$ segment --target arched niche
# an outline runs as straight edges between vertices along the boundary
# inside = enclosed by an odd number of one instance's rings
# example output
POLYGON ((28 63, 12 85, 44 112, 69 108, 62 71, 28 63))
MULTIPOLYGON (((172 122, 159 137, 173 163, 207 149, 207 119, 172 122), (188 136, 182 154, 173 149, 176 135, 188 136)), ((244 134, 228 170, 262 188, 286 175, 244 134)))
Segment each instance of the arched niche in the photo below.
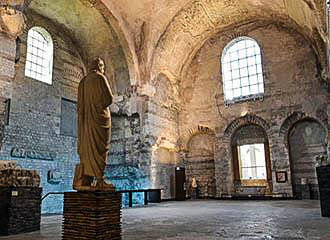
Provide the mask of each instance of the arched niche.
POLYGON ((325 128, 316 120, 312 118, 303 118, 291 125, 288 131, 287 135, 289 152, 291 173, 293 192, 294 197, 301 199, 318 199, 319 197, 318 185, 315 166, 316 162, 315 158, 319 155, 326 155, 327 149, 326 135, 327 135, 325 128))
POLYGON ((160 146, 153 150, 153 161, 150 172, 151 186, 153 188, 161 188, 161 199, 173 199, 175 195, 175 152, 171 149, 164 147, 160 146))
POLYGON ((234 185, 235 194, 240 195, 272 195, 272 169, 270 156, 268 136, 264 128, 256 124, 251 123, 238 127, 231 137, 232 162, 232 166, 234 185))
POLYGON ((284 144, 285 144, 287 148, 289 144, 289 140, 288 138, 290 129, 294 126, 297 122, 306 120, 307 119, 313 120, 320 123, 325 130, 328 121, 327 114, 323 111, 319 111, 319 117, 313 115, 309 115, 304 112, 300 111, 295 111, 289 116, 288 116, 282 124, 280 129, 279 136, 283 138, 284 144))
POLYGON ((198 193, 199 197, 207 198, 208 197, 215 197, 215 176, 214 153, 214 148, 215 140, 214 135, 202 133, 197 133, 191 137, 188 143, 187 150, 185 165, 186 169, 186 179, 188 187, 188 195, 192 194, 191 193, 191 189, 192 177, 195 177, 197 182, 198 188, 198 193))

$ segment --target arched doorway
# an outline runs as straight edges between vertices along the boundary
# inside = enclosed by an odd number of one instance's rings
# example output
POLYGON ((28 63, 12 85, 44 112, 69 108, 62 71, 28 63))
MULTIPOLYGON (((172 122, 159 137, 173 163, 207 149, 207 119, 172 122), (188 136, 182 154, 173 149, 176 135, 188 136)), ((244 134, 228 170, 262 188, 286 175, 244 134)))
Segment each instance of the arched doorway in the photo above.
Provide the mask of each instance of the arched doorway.
POLYGON ((288 134, 288 138, 290 157, 291 171, 293 191, 294 196, 301 199, 302 198, 319 199, 318 185, 315 166, 316 162, 315 157, 321 154, 326 154, 326 133, 322 125, 313 119, 305 119, 294 124, 291 128, 288 134))
POLYGON ((198 187, 198 196, 204 198, 211 197, 215 197, 215 176, 214 153, 214 136, 209 134, 198 134, 193 136, 190 140, 188 144, 188 153, 186 159, 186 174, 187 192, 189 196, 191 193, 191 189, 192 177, 195 177, 198 187))
POLYGON ((236 195, 263 196, 272 194, 272 174, 268 139, 267 135, 263 128, 255 124, 249 124, 243 126, 235 131, 231 140, 232 152, 234 183, 235 191, 236 195))

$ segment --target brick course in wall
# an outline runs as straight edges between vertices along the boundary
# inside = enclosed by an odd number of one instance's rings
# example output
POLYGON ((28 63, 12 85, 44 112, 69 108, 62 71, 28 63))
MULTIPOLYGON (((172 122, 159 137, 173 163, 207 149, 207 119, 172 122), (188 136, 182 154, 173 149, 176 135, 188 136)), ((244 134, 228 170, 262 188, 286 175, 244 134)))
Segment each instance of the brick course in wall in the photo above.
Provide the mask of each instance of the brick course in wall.
MULTIPOLYGON (((143 62, 151 60, 144 59, 144 38, 149 39, 148 23, 136 37, 141 45, 136 57, 141 61, 141 73, 147 82, 144 93, 140 95, 128 89, 126 83, 138 81, 128 74, 127 69, 117 69, 109 79, 115 80, 122 95, 116 97, 120 99, 113 111, 113 127, 109 166, 114 165, 130 166, 139 169, 150 181, 150 188, 162 188, 162 198, 170 199, 175 197, 174 170, 176 166, 184 167, 198 175, 203 183, 203 195, 213 196, 215 188, 217 197, 234 193, 232 159, 230 146, 232 136, 237 129, 245 124, 257 124, 267 133, 272 164, 273 184, 273 193, 292 196, 291 172, 287 136, 290 128, 296 123, 295 117, 297 112, 302 113, 301 119, 308 117, 320 122, 326 129, 330 129, 329 118, 330 107, 328 93, 319 80, 320 70, 312 48, 303 37, 291 29, 263 22, 254 22, 219 32, 206 41, 191 62, 185 63, 182 57, 187 56, 176 47, 163 49, 165 55, 161 57, 161 62, 170 59, 174 60, 160 67, 171 70, 158 73, 150 80, 143 62), (265 94, 263 100, 241 102, 228 106, 224 105, 220 62, 221 54, 225 46, 236 37, 245 35, 254 38, 261 46, 265 86, 265 94), (214 148, 212 153, 204 154, 200 159, 197 151, 192 155, 187 145, 193 136, 190 129, 198 129, 200 134, 205 134, 203 128, 212 131, 214 148), (287 171, 288 181, 280 184, 275 181, 277 171, 287 171), (174 74, 180 71, 182 66, 182 76, 174 74), (166 55, 169 50, 175 58, 166 55)), ((54 23, 32 12, 28 12, 27 29, 20 37, 20 57, 16 65, 13 64, 16 54, 14 41, 0 35, 0 51, 0 102, 10 97, 11 101, 9 124, 4 127, 4 104, 0 104, 0 133, 3 137, 0 159, 7 160, 15 160, 21 167, 38 170, 42 179, 43 194, 50 191, 67 191, 71 189, 73 171, 78 159, 76 151, 76 137, 61 134, 62 99, 76 101, 78 83, 87 71, 74 41, 54 23), (27 31, 33 25, 44 27, 53 36, 54 50, 53 85, 48 85, 24 76, 27 31), (49 171, 55 173, 59 181, 49 181, 49 171)), ((44 201, 42 212, 52 213, 62 211, 62 196, 51 196, 44 201)), ((190 46, 182 36, 180 27, 177 33, 180 37, 164 34, 156 51, 164 46, 162 39, 177 39, 178 43, 190 46)), ((198 31, 203 31, 205 22, 196 24, 201 28, 196 29, 189 23, 194 36, 186 39, 200 38, 198 31)), ((182 19, 184 23, 190 20, 179 15, 173 20, 182 19)), ((175 32, 176 28, 166 29, 171 33, 175 32)))
MULTIPOLYGON (((38 26, 45 28, 50 34, 54 43, 54 57, 52 85, 47 84, 24 76, 25 67, 27 36, 28 28, 20 35, 21 43, 19 46, 21 55, 18 62, 15 67, 16 72, 12 82, 13 91, 11 97, 9 125, 4 126, 4 135, 0 157, 1 160, 15 160, 20 167, 28 169, 34 169, 39 172, 44 195, 48 192, 60 192, 72 190, 72 179, 74 167, 78 160, 76 152, 76 137, 61 135, 60 130, 61 108, 61 98, 75 100, 77 95, 77 87, 81 77, 83 76, 84 66, 77 50, 73 47, 74 45, 69 37, 57 30, 51 22, 35 14, 29 13, 27 23, 28 27, 38 26), (48 180, 48 171, 59 173, 59 182, 52 182, 48 180)), ((42 213, 56 213, 62 211, 63 199, 62 195, 55 195, 47 198, 43 201, 42 208, 42 213)), ((7 65, 0 65, 4 67, 7 65)))
MULTIPOLYGON (((215 151, 215 174, 218 197, 234 193, 233 174, 231 158, 230 140, 234 131, 227 136, 225 130, 232 122, 234 129, 249 123, 255 123, 261 126, 267 133, 269 142, 273 176, 273 194, 279 193, 288 196, 292 196, 292 189, 289 156, 288 148, 280 131, 281 126, 287 118, 296 112, 303 112, 305 117, 310 117, 315 119, 326 126, 328 121, 328 115, 326 111, 328 103, 328 93, 319 80, 316 59, 312 57, 314 53, 303 37, 293 31, 284 28, 269 24, 264 25, 256 22, 239 27, 233 31, 222 32, 209 39, 199 51, 186 71, 181 84, 181 90, 184 109, 180 114, 179 120, 180 126, 180 133, 184 133, 198 124, 203 125, 215 130, 216 134, 215 151), (261 47, 265 92, 263 100, 247 101, 225 106, 223 96, 220 59, 224 47, 234 38, 241 35, 250 37, 256 40, 261 47), (288 181, 284 183, 276 183, 276 171, 286 171, 288 175, 288 181), (255 117, 261 119, 254 122, 255 117), (248 117, 240 120, 243 115, 248 117)), ((181 134, 180 139, 184 139, 185 135, 181 134)))

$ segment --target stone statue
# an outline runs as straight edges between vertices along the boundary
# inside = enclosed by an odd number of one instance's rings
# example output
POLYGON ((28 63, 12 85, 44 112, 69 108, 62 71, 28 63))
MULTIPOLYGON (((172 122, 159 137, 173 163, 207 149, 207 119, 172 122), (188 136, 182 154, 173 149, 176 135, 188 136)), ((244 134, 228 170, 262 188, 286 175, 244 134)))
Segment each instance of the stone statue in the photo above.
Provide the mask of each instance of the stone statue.
POLYGON ((104 180, 104 172, 108 155, 111 127, 111 115, 108 107, 112 103, 113 97, 109 84, 105 75, 104 76, 105 68, 104 62, 100 57, 92 63, 91 71, 80 82, 78 88, 77 114, 78 118, 78 152, 80 159, 80 164, 76 165, 75 175, 73 183, 73 188, 76 190, 85 190, 90 191, 101 190, 114 191, 114 188, 112 184, 107 184, 104 180))
POLYGON ((192 185, 191 183, 192 188, 197 188, 197 182, 195 177, 192 177, 192 185))
POLYGON ((191 191, 191 197, 192 199, 196 199, 198 196, 197 197, 198 193, 197 188, 198 187, 196 179, 193 175, 192 178, 191 186, 192 188, 191 191))

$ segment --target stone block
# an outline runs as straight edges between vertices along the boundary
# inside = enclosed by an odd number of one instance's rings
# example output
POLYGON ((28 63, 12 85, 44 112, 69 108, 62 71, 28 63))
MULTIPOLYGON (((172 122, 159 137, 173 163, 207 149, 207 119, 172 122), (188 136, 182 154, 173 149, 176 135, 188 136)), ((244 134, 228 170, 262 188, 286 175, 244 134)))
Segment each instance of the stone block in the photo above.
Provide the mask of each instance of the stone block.
POLYGON ((0 163, 0 172, 1 170, 10 169, 15 169, 16 167, 16 162, 14 161, 5 161, 1 160, 0 163))
POLYGON ((36 231, 40 230, 41 210, 41 195, 42 189, 37 187, 0 187, 0 235, 7 235, 23 233, 29 232, 36 231))
POLYGON ((64 240, 91 240, 89 239, 98 240, 104 240, 108 239, 115 240, 121 240, 121 194, 116 192, 66 192, 64 195, 63 231, 62 238, 64 240))
POLYGON ((296 197, 301 200, 302 199, 311 199, 311 189, 309 184, 297 184, 295 187, 296 197))
POLYGON ((13 169, 2 169, 4 170, 0 170, 0 186, 19 187, 39 187, 40 183, 40 177, 37 172, 33 170, 13 169))

